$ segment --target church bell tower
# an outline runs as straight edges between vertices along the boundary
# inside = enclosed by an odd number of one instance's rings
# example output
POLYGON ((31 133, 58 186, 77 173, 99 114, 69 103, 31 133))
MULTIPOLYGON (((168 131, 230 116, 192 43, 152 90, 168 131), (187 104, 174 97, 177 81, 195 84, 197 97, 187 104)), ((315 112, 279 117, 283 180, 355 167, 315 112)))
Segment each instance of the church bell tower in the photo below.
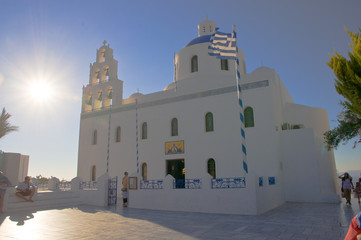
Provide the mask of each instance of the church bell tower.
POLYGON ((117 75, 118 67, 118 61, 115 60, 113 56, 113 49, 110 48, 106 41, 103 41, 103 46, 98 49, 96 57, 96 62, 90 65, 89 84, 85 87, 83 87, 83 93, 82 112, 89 112, 102 110, 108 108, 112 106, 116 106, 122 104, 123 86, 123 81, 119 80, 117 75))

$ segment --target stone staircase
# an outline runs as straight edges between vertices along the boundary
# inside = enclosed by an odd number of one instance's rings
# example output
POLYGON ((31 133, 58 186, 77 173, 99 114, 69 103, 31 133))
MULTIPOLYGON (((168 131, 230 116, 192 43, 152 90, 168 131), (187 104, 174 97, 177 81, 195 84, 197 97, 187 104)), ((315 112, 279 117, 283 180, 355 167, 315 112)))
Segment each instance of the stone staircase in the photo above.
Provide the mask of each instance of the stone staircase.
POLYGON ((26 202, 20 198, 15 195, 15 189, 8 189, 6 195, 7 195, 5 200, 4 209, 7 213, 22 211, 32 211, 52 209, 68 207, 76 207, 82 203, 78 192, 64 191, 48 191, 40 192, 36 193, 33 197, 34 202, 26 202))

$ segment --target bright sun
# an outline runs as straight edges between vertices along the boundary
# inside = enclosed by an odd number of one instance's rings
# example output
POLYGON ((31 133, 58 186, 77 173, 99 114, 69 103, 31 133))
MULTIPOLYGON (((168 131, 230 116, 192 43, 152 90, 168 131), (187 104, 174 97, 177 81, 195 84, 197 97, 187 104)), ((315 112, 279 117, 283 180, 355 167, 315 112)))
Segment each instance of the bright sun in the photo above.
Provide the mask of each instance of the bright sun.
POLYGON ((42 102, 50 100, 54 93, 53 87, 47 82, 45 81, 35 81, 30 84, 28 89, 29 97, 33 100, 34 100, 38 102, 42 102))

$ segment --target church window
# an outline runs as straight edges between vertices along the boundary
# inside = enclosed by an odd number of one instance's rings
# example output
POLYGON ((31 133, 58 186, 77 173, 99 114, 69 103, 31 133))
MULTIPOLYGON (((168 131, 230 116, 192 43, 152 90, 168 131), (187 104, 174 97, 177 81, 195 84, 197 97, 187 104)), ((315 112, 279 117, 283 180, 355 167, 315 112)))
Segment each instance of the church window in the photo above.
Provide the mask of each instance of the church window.
POLYGON ((228 71, 229 70, 228 65, 228 60, 226 59, 222 59, 220 60, 221 66, 221 70, 227 70, 228 71))
POLYGON ((102 50, 99 55, 99 62, 104 62, 105 60, 105 50, 102 50))
POLYGON ((96 167, 97 166, 93 165, 91 171, 91 181, 96 181, 96 167))
POLYGON ((173 118, 171 122, 171 136, 178 136, 178 122, 177 118, 173 118))
POLYGON ((142 139, 147 139, 147 124, 145 121, 142 125, 142 139))
POLYGON ((92 140, 92 144, 95 145, 97 144, 97 130, 94 130, 93 133, 92 140))
POLYGON ((198 59, 197 55, 196 55, 192 57, 191 62, 191 72, 198 72, 198 59))
POLYGON ((116 139, 115 140, 116 142, 120 142, 121 138, 121 129, 119 125, 116 129, 116 139))
POLYGON ((215 179, 216 177, 216 173, 215 160, 211 158, 211 159, 208 160, 207 165, 208 173, 215 179))
POLYGON ((250 127, 254 127, 255 123, 254 125, 254 116, 253 109, 250 107, 246 107, 244 111, 245 125, 246 128, 250 127))
POLYGON ((205 128, 206 132, 213 132, 214 130, 213 118, 213 114, 210 112, 208 112, 205 116, 205 128))
POLYGON ((147 165, 148 164, 144 163, 142 165, 142 176, 143 180, 147 180, 147 165))

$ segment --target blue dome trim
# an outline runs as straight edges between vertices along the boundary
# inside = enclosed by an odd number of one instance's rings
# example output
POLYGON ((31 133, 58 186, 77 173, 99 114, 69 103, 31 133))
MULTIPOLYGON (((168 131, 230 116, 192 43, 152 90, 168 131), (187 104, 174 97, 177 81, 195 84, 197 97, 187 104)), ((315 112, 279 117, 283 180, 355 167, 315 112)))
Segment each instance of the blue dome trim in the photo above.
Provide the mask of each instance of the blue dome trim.
POLYGON ((187 44, 186 47, 201 43, 211 42, 210 41, 211 35, 204 35, 206 36, 202 36, 194 39, 187 44))

